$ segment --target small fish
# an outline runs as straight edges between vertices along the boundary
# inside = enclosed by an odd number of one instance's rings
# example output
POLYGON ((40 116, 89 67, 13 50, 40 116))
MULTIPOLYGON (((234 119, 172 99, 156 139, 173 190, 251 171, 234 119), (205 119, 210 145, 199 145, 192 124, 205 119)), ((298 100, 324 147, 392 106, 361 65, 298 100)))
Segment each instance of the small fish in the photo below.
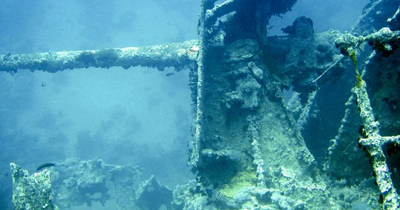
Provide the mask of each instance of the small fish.
POLYGON ((39 171, 45 168, 56 166, 56 164, 54 163, 45 163, 41 165, 35 170, 38 171, 39 171))
POLYGON ((42 82, 41 86, 44 87, 46 86, 46 82, 42 82))
POLYGON ((168 77, 174 75, 174 72, 170 72, 172 73, 167 73, 166 76, 168 77))

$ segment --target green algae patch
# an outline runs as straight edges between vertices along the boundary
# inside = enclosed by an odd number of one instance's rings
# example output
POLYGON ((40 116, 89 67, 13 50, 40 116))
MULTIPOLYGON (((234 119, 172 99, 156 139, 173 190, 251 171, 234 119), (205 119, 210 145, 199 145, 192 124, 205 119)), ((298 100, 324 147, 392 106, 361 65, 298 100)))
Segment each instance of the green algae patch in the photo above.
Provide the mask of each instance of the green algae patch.
POLYGON ((245 188, 252 188, 256 187, 256 182, 257 178, 256 176, 255 169, 251 167, 249 167, 244 171, 238 172, 232 179, 229 183, 225 184, 219 192, 225 196, 232 198, 234 198, 236 194, 245 188))

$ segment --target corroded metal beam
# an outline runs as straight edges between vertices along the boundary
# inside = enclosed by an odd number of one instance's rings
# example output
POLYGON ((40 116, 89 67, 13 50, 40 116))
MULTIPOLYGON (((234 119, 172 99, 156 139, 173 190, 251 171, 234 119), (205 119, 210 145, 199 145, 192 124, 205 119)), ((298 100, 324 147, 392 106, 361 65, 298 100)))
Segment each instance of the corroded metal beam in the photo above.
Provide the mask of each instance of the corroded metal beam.
POLYGON ((39 70, 55 73, 55 72, 68 69, 96 67, 103 68, 108 68, 116 66, 120 66, 126 69, 136 66, 143 66, 155 68, 162 70, 166 67, 173 67, 178 71, 187 67, 192 68, 196 65, 196 60, 199 48, 199 41, 195 40, 179 43, 171 43, 151 46, 139 47, 115 48, 96 50, 72 51, 51 52, 30 54, 13 54, 0 55, 0 71, 15 72, 19 69, 28 69, 32 71, 39 70))
MULTIPOLYGON (((373 110, 367 90, 367 85, 361 76, 367 71, 367 67, 363 69, 363 74, 360 74, 358 68, 356 58, 356 52, 362 42, 367 41, 373 48, 375 50, 382 53, 382 56, 386 56, 391 54, 393 49, 398 48, 397 41, 400 37, 400 31, 392 31, 388 28, 383 28, 377 32, 371 34, 364 37, 362 36, 356 37, 347 33, 335 41, 336 46, 341 50, 342 54, 347 55, 350 57, 355 67, 356 73, 356 84, 353 90, 357 99, 357 104, 363 124, 360 130, 360 134, 364 137, 358 140, 359 145, 366 153, 370 160, 376 178, 376 182, 381 193, 380 202, 382 205, 382 209, 398 209, 400 206, 400 202, 397 191, 394 185, 384 151, 384 146, 390 144, 400 144, 400 136, 381 136, 380 133, 379 123, 374 115, 373 110)), ((375 51, 370 55, 369 60, 378 55, 375 51)))
POLYGON ((396 144, 400 144, 400 136, 381 136, 379 132, 379 123, 376 119, 373 112, 366 88, 366 84, 362 79, 354 88, 353 90, 357 97, 357 103, 360 110, 360 115, 363 122, 362 132, 365 137, 360 139, 359 142, 360 147, 366 152, 371 161, 374 172, 376 178, 376 182, 381 193, 380 201, 382 204, 382 209, 398 209, 399 205, 399 200, 397 192, 394 186, 384 152, 384 145, 391 143, 396 144))

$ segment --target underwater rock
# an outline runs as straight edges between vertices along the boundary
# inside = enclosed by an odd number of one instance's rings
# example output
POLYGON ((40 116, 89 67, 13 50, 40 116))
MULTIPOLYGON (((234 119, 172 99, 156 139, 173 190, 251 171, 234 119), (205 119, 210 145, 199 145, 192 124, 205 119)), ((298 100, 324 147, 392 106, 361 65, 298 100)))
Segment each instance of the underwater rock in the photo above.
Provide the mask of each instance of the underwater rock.
POLYGON ((33 209, 43 209, 48 210, 59 209, 52 202, 64 209, 86 204, 89 208, 94 202, 99 202, 104 206, 107 200, 111 199, 109 192, 110 190, 119 210, 128 210, 137 209, 146 210, 171 209, 172 197, 172 191, 166 187, 161 185, 153 176, 140 187, 142 170, 141 168, 127 165, 123 166, 105 164, 101 159, 85 161, 70 158, 62 162, 57 162, 57 167, 45 168, 40 172, 33 175, 29 176, 27 171, 12 163, 11 170, 13 176, 14 188, 14 192, 13 201, 18 210, 33 209), (52 178, 50 181, 50 172, 52 178))
POLYGON ((134 167, 129 165, 122 165, 124 166, 106 164, 103 160, 97 159, 86 161, 82 161, 78 159, 74 159, 70 158, 62 162, 57 162, 57 167, 53 167, 51 170, 52 174, 52 187, 54 194, 54 202, 62 208, 69 208, 86 204, 87 206, 91 206, 93 202, 99 202, 104 206, 111 197, 109 190, 112 194, 112 197, 116 199, 116 204, 119 210, 129 210, 137 208, 136 203, 136 191, 137 193, 141 182, 142 169, 138 167, 134 167))
POLYGON ((50 175, 50 171, 46 170, 34 174, 29 177, 28 171, 23 169, 19 166, 14 163, 10 164, 13 183, 13 202, 15 206, 16 210, 35 210, 39 209, 48 210, 56 210, 59 208, 53 204, 51 184, 50 175))
POLYGON ((168 188, 162 185, 156 180, 154 176, 151 177, 151 178, 144 183, 138 195, 136 205, 142 210, 156 210, 163 209, 170 210, 173 198, 173 196, 172 191, 168 188))
POLYGON ((314 34, 313 23, 312 19, 308 18, 304 17, 306 16, 302 16, 298 18, 293 22, 293 25, 287 27, 282 29, 283 32, 287 34, 292 35, 296 37, 303 38, 312 38, 314 34))
POLYGON ((52 182, 54 191, 56 192, 55 199, 56 203, 64 208, 67 208, 73 206, 78 206, 86 203, 90 207, 94 201, 98 201, 104 205, 109 198, 108 192, 108 188, 106 185, 106 177, 108 169, 106 168, 106 164, 101 160, 80 161, 77 159, 67 159, 66 161, 59 163, 52 173, 53 180, 52 182))
POLYGON ((135 209, 136 205, 136 191, 140 183, 141 171, 137 167, 127 166, 115 166, 115 168, 110 171, 110 180, 114 183, 115 187, 116 198, 116 202, 119 210, 128 210, 135 209))

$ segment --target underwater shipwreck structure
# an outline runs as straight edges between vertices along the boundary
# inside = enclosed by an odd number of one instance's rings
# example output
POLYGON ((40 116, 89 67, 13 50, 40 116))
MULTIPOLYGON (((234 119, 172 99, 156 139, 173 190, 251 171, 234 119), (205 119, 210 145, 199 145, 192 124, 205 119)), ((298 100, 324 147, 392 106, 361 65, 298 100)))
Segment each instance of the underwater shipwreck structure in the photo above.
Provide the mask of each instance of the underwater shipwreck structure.
MULTIPOLYGON (((120 66, 127 69, 133 66, 146 66, 162 70, 166 67, 174 67, 177 71, 185 69, 190 70, 190 86, 196 113, 193 138, 190 143, 190 164, 197 179, 174 190, 171 202, 167 209, 293 209, 396 209, 400 208, 400 117, 400 23, 399 0, 372 0, 365 8, 363 14, 347 34, 332 30, 322 33, 314 33, 312 20, 301 16, 290 26, 283 30, 287 36, 268 36, 268 21, 272 16, 287 13, 297 0, 228 0, 221 3, 214 0, 202 0, 198 28, 200 39, 181 43, 164 44, 155 46, 15 55, 0 55, 0 70, 14 73, 19 69, 41 70, 55 73, 61 70, 94 67, 105 68, 120 66), (333 107, 342 113, 333 112, 333 107)), ((14 183, 14 203, 20 209, 43 198, 43 209, 57 209, 51 197, 49 182, 50 176, 47 170, 34 175, 42 180, 33 179, 12 163, 12 172, 14 183), (20 192, 33 187, 43 189, 29 195, 20 192)), ((119 199, 129 200, 128 195, 132 195, 132 203, 126 207, 121 203, 118 209, 152 209, 139 203, 135 192, 125 193, 121 191, 119 199)), ((124 186, 134 181, 120 184, 124 186)), ((111 170, 124 170, 116 167, 111 170)))

